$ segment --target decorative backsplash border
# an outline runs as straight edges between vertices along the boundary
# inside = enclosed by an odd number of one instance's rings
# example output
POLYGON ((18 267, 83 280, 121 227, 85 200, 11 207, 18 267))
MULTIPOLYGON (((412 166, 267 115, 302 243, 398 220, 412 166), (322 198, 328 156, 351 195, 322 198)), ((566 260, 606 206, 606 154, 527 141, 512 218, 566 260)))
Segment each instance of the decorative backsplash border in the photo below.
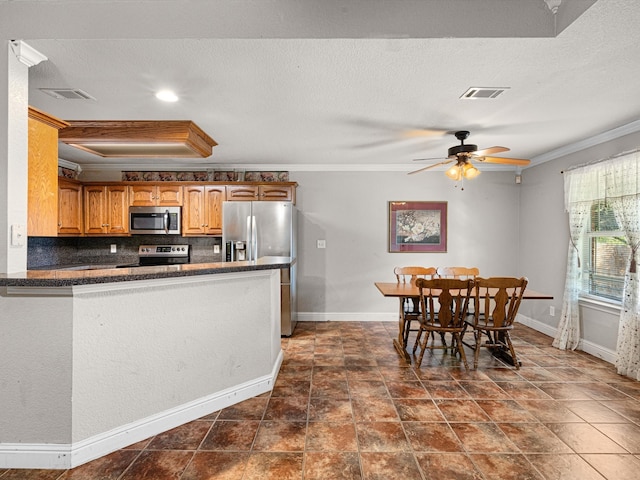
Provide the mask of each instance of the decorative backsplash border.
POLYGON ((285 182, 289 181, 289 171, 251 171, 247 172, 241 171, 122 171, 122 181, 195 181, 199 182, 216 181, 249 181, 272 182, 285 182))

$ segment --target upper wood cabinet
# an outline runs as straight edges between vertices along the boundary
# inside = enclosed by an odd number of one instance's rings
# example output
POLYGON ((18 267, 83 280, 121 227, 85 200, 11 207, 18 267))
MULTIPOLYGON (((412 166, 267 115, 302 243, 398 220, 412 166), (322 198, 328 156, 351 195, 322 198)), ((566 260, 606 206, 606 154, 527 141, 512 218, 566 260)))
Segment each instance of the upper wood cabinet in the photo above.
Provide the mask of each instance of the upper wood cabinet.
POLYGON ((131 206, 183 206, 183 187, 179 185, 152 185, 141 185, 129 186, 129 198, 131 206))
POLYGON ((67 123, 29 106, 28 113, 28 211, 27 234, 31 236, 57 236, 58 230, 58 130, 67 126, 67 123))
POLYGON ((76 181, 59 178, 58 183, 58 226, 57 230, 59 235, 80 235, 83 233, 82 222, 83 203, 82 184, 76 181))
POLYGON ((259 201, 286 201, 295 202, 295 187, 292 185, 268 184, 260 185, 227 185, 226 190, 226 196, 228 201, 248 201, 252 200, 259 201))
POLYGON ((182 231, 183 235, 220 235, 222 232, 222 204, 225 199, 226 194, 224 185, 215 186, 211 185, 207 186, 190 185, 184 187, 184 205, 182 211, 182 231))
POLYGON ((128 234, 129 230, 128 221, 128 211, 129 207, 128 194, 128 187, 125 185, 112 185, 108 186, 92 185, 88 185, 84 187, 84 230, 86 234, 106 234, 117 235, 128 234))

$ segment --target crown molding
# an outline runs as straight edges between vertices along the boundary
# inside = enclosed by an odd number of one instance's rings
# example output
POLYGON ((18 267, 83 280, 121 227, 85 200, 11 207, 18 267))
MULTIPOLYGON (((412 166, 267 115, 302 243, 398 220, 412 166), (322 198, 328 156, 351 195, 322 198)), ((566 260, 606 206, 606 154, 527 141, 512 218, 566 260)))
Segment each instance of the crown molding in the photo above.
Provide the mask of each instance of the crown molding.
POLYGON ((556 159, 585 149, 620 138, 620 137, 640 131, 640 119, 624 125, 604 132, 594 136, 550 151, 532 158, 532 162, 530 167, 556 159))
POLYGON ((20 62, 29 67, 37 65, 43 61, 48 61, 47 57, 26 43, 21 40, 11 40, 10 43, 12 50, 14 54, 20 62))

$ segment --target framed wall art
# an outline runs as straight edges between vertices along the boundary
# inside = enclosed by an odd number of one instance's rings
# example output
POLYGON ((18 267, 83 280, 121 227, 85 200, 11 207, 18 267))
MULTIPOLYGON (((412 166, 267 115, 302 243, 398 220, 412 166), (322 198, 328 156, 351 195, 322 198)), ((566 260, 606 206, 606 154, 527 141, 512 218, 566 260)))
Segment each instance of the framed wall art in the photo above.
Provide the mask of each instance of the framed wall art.
POLYGON ((447 252, 447 202, 409 201, 390 201, 389 206, 389 252, 447 252))

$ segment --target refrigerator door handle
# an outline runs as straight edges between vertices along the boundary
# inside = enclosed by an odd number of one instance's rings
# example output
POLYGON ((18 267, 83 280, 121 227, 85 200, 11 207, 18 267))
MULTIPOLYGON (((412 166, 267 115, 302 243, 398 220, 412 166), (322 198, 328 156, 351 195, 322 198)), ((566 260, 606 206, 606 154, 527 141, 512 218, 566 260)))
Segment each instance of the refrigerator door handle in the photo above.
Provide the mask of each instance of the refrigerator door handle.
POLYGON ((257 261, 258 246, 257 235, 257 229, 256 220, 255 216, 251 216, 251 222, 252 220, 251 229, 251 252, 250 256, 251 256, 250 260, 257 261))

